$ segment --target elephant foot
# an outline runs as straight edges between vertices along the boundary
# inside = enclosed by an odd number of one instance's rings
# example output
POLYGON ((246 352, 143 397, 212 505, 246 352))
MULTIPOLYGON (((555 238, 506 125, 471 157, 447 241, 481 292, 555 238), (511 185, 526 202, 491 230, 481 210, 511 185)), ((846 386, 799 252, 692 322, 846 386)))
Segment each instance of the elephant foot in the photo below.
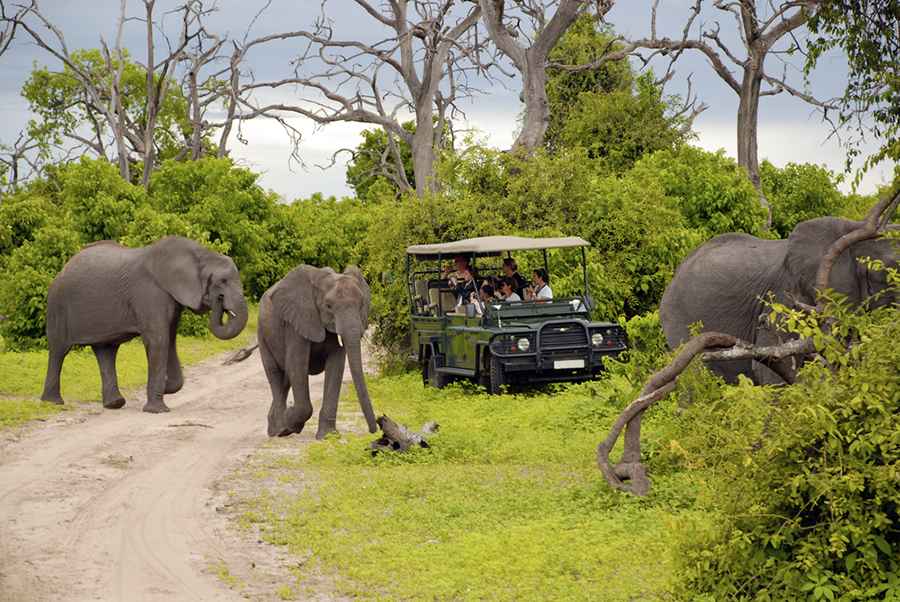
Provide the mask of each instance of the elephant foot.
POLYGON ((119 397, 109 400, 104 400, 103 403, 104 408, 113 410, 117 409, 121 409, 126 404, 126 400, 121 396, 117 396, 119 397))
POLYGON ((41 400, 47 402, 52 403, 58 405, 63 405, 64 402, 60 395, 48 395, 44 394, 46 395, 42 395, 41 400))
POLYGON ((149 401, 143 406, 142 411, 150 413, 164 413, 170 411, 169 407, 161 400, 152 402, 149 401))

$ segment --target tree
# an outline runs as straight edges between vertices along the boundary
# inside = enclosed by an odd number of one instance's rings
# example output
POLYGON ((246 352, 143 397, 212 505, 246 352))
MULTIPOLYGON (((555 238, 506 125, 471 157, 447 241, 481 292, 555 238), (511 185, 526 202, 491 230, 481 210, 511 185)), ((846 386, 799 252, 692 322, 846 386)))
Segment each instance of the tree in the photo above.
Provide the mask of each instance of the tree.
POLYGON ((879 150, 866 160, 865 168, 885 159, 900 160, 900 33, 900 0, 821 0, 818 9, 808 24, 813 36, 809 44, 806 67, 807 72, 811 71, 823 55, 832 48, 841 48, 847 57, 849 68, 849 78, 840 106, 841 122, 848 123, 854 120, 856 133, 848 155, 848 163, 859 154, 858 144, 870 133, 882 142, 879 150))
POLYGON ((659 0, 654 0, 650 20, 650 37, 635 39, 623 44, 621 49, 602 59, 609 60, 643 49, 652 50, 651 54, 640 57, 646 62, 658 55, 669 56, 669 70, 685 50, 700 52, 705 56, 716 73, 738 97, 737 128, 738 163, 746 170, 751 181, 759 192, 759 203, 768 210, 771 223, 771 209, 762 189, 760 181, 757 138, 759 102, 761 98, 786 92, 825 111, 835 105, 829 101, 822 101, 786 82, 786 65, 783 76, 778 77, 765 69, 766 57, 792 51, 793 43, 785 47, 784 40, 794 41, 795 32, 805 25, 818 6, 819 0, 782 0, 771 3, 768 14, 759 14, 756 0, 714 0, 712 5, 720 15, 736 22, 740 48, 730 47, 726 42, 727 36, 721 35, 722 26, 718 17, 706 20, 700 28, 697 36, 693 35, 694 22, 701 16, 703 0, 695 0, 679 40, 657 36, 657 11, 659 0))
MULTIPOLYGON (((155 16, 156 0, 142 0, 144 15, 137 19, 126 14, 126 0, 121 0, 114 46, 101 37, 99 50, 69 50, 63 30, 42 14, 38 0, 32 0, 15 15, 0 14, 0 24, 24 31, 37 45, 62 63, 62 71, 36 70, 26 88, 26 95, 43 119, 32 131, 44 152, 65 142, 69 144, 52 150, 79 155, 85 151, 115 160, 124 179, 131 180, 132 166, 142 163, 140 181, 147 188, 152 171, 167 157, 197 159, 206 154, 225 155, 232 124, 238 117, 233 110, 243 99, 241 63, 245 57, 246 47, 236 44, 227 68, 218 68, 218 63, 226 58, 221 51, 227 39, 208 30, 204 22, 216 8, 206 6, 203 0, 187 0, 165 14, 179 16, 178 38, 173 41, 164 31, 162 19, 155 16), (122 44, 125 24, 134 20, 144 21, 147 64, 133 60, 122 44), (207 118, 208 110, 223 102, 228 110, 224 120, 213 122, 207 118), (221 132, 218 149, 214 149, 211 139, 216 131, 221 132), (158 50, 162 44, 167 49, 160 57, 158 50)), ((239 118, 274 117, 294 135, 298 132, 278 117, 262 111, 239 118)))
MULTIPOLYGON (((547 92, 547 65, 551 52, 563 36, 589 4, 586 0, 558 0, 548 3, 531 0, 479 0, 483 22, 494 44, 511 62, 522 78, 522 89, 521 98, 524 104, 524 111, 522 127, 512 147, 521 148, 529 152, 543 144, 551 116, 547 92), (555 5, 556 10, 548 18, 547 7, 555 5)), ((612 7, 612 1, 597 1, 597 10, 600 17, 612 7)))
MULTIPOLYGON (((460 0, 392 0, 379 6, 370 0, 353 0, 385 38, 370 43, 335 39, 332 23, 322 16, 311 31, 294 31, 267 36, 264 40, 299 39, 307 42, 307 50, 297 59, 295 75, 278 81, 247 85, 245 89, 274 88, 296 86, 303 90, 303 97, 295 104, 276 103, 258 107, 245 103, 249 116, 261 111, 291 112, 302 115, 321 125, 339 122, 357 122, 378 125, 385 131, 392 160, 398 165, 403 163, 398 141, 410 144, 415 177, 415 189, 419 197, 438 188, 434 175, 435 149, 445 144, 444 133, 459 98, 470 93, 467 82, 470 73, 484 71, 480 57, 485 47, 473 34, 480 10, 477 6, 469 8, 460 0), (411 112, 415 117, 415 131, 405 129, 401 116, 411 112)), ((411 183, 404 181, 403 189, 412 189, 411 183)), ((403 182, 403 171, 396 173, 403 182)))
MULTIPOLYGON (((370 190, 377 182, 383 181, 399 192, 406 187, 415 186, 415 175, 412 163, 412 150, 409 144, 401 140, 396 142, 401 160, 399 166, 393 155, 387 132, 382 129, 367 129, 361 133, 363 140, 352 152, 352 160, 347 164, 346 177, 347 183, 354 191, 358 199, 368 199, 370 190)), ((402 124, 403 128, 414 133, 416 124, 410 121, 402 124)))

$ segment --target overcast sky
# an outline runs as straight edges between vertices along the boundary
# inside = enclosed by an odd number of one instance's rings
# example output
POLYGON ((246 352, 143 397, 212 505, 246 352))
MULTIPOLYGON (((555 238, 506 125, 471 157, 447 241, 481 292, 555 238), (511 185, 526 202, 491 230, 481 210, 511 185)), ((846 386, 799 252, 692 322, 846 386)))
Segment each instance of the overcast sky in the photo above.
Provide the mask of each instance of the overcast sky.
MULTIPOLYGON (((349 195, 343 162, 323 171, 315 166, 328 164, 336 149, 357 146, 362 125, 341 123, 317 129, 300 118, 291 122, 306 133, 300 150, 306 168, 290 163, 287 137, 276 123, 258 120, 244 124, 245 146, 234 142, 231 154, 243 164, 263 174, 261 183, 290 201, 317 192, 339 196, 349 195)), ((830 128, 810 106, 785 94, 761 99, 758 141, 761 160, 765 158, 780 166, 792 161, 822 164, 837 172, 843 169, 845 153, 835 138, 829 139, 830 128)), ((704 57, 686 53, 678 63, 676 75, 666 87, 667 93, 684 93, 687 74, 693 73, 694 88, 709 108, 695 121, 696 144, 710 150, 724 149, 729 156, 736 156, 736 128, 737 96, 714 72, 704 57)), ((30 118, 27 105, 18 93, 35 63, 57 69, 60 64, 22 35, 0 60, 0 142, 11 142, 30 118)), ((514 139, 521 107, 518 98, 518 80, 484 84, 485 93, 462 105, 467 118, 456 126, 474 129, 477 137, 489 145, 506 149, 514 139)), ((100 47, 100 36, 114 41, 119 2, 115 0, 42 0, 41 8, 64 33, 70 49, 100 47)), ((310 29, 318 13, 321 0, 275 0, 255 24, 250 37, 294 29, 310 29)), ((335 22, 337 36, 346 39, 370 40, 379 33, 372 20, 350 0, 329 0, 327 13, 335 22)), ((211 30, 240 40, 253 16, 264 3, 258 0, 219 0, 219 12, 208 22, 211 30)), ((300 50, 296 44, 285 43, 257 49, 248 57, 257 79, 283 77, 290 73, 289 62, 300 50)), ((607 19, 625 37, 649 36, 649 2, 644 0, 619 0, 607 19)), ((808 90, 823 99, 841 93, 846 70, 841 56, 827 59, 813 76, 808 90)), ((680 36, 689 3, 685 0, 662 0, 658 19, 659 35, 680 36)), ((125 45, 139 61, 145 56, 141 22, 134 21, 125 28, 125 45)), ((891 180, 892 165, 882 164, 867 174, 860 187, 863 193, 891 180)), ((721 20, 724 39, 733 41, 736 27, 733 20, 721 20)), ((796 87, 804 87, 797 66, 788 65, 788 77, 796 87)), ((178 3, 173 0, 159 0, 157 15, 178 3)), ((129 0, 129 14, 138 15, 143 3, 129 0)), ((778 76, 783 71, 778 62, 771 59, 766 64, 778 76)), ((286 91, 272 96, 290 102, 292 93, 286 91)), ((173 16, 165 22, 171 32, 179 25, 173 16)), ((663 71, 667 63, 660 61, 653 64, 654 70, 663 71)), ((696 23, 715 17, 712 10, 696 23)))

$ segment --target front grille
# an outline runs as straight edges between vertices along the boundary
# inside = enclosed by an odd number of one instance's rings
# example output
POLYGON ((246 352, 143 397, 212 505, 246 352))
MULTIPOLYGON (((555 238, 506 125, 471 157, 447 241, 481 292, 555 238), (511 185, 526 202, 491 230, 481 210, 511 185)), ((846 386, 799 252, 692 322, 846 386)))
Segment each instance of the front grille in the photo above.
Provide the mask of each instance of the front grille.
POLYGON ((549 349, 560 349, 584 347, 588 345, 588 339, 586 330, 581 324, 575 323, 559 323, 546 325, 541 329, 540 340, 540 346, 542 350, 549 349))

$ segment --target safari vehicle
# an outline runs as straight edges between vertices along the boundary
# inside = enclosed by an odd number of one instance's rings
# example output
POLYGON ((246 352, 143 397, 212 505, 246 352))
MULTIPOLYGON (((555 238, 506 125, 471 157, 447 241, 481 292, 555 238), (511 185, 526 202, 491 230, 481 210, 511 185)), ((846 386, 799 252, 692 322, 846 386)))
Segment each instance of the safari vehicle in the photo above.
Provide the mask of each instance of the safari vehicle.
MULTIPOLYGON (((572 382, 595 378, 603 369, 603 357, 616 356, 628 347, 624 328, 614 323, 592 321, 585 249, 590 244, 579 237, 539 238, 489 236, 439 244, 415 245, 407 248, 407 278, 411 316, 412 359, 420 364, 424 383, 441 389, 453 378, 467 378, 483 385, 493 394, 500 392, 502 385, 566 381, 572 382), (479 278, 501 274, 502 256, 517 252, 543 259, 544 268, 549 272, 547 253, 551 249, 580 250, 584 290, 578 294, 545 301, 494 301, 484 304, 459 304, 450 283, 442 277, 441 266, 458 255, 468 258, 471 266, 480 272, 479 278)), ((556 281, 551 273, 551 285, 556 281)))

